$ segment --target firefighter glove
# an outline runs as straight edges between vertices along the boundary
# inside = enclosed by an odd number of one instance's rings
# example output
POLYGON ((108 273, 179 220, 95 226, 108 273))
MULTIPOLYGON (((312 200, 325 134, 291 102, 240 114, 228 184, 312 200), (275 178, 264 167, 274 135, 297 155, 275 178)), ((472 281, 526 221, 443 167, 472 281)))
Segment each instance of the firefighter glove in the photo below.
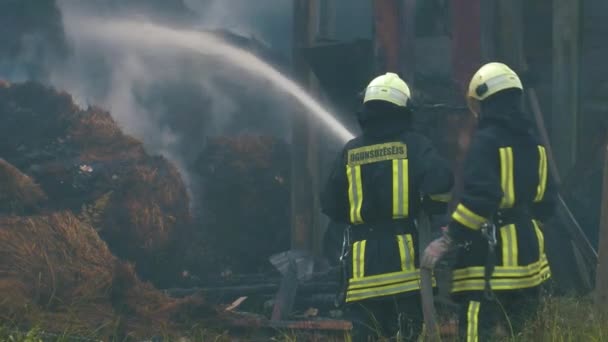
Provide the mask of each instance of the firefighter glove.
POLYGON ((421 263, 421 268, 433 269, 439 260, 441 260, 452 248, 453 241, 448 234, 444 233, 441 237, 436 239, 429 244, 426 248, 423 255, 421 263))

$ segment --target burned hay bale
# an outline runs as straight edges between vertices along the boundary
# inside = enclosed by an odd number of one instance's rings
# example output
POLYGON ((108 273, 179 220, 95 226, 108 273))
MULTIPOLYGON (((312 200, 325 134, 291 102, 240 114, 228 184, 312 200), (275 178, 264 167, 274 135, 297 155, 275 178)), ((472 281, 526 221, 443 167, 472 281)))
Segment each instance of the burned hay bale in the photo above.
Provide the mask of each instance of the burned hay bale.
POLYGON ((140 163, 133 165, 118 176, 120 185, 114 189, 107 207, 101 216, 100 235, 110 244, 117 255, 135 262, 139 273, 147 279, 153 280, 158 285, 169 286, 172 280, 179 278, 181 257, 183 251, 177 243, 190 238, 191 227, 188 194, 177 170, 163 158, 157 157, 146 163, 140 163))
POLYGON ((145 336, 173 331, 182 328, 180 319, 185 310, 193 318, 212 319, 216 316, 214 309, 204 304, 200 299, 190 298, 179 300, 169 298, 150 285, 140 281, 131 266, 120 261, 112 254, 93 228, 78 220, 73 214, 67 212, 44 216, 22 217, 0 217, 0 317, 26 325, 37 324, 50 331, 84 333, 99 329, 110 331, 121 329, 126 334, 145 336))
POLYGON ((36 181, 49 198, 44 209, 52 211, 69 210, 80 213, 81 219, 94 226, 114 254, 133 262, 141 276, 158 284, 166 285, 179 278, 179 272, 176 268, 182 261, 182 249, 174 244, 182 237, 190 234, 190 222, 189 201, 186 188, 178 171, 164 158, 147 154, 141 142, 124 134, 108 112, 94 107, 83 110, 74 104, 70 96, 35 83, 11 84, 0 90, 0 132, 0 156, 36 181))
POLYGON ((0 192, 0 214, 22 214, 26 212, 30 212, 37 208, 41 203, 47 199, 46 195, 38 185, 28 176, 22 173, 16 168, 4 160, 0 158, 0 192))
MULTIPOLYGON (((209 139, 196 164, 196 170, 201 179, 203 198, 201 211, 206 247, 213 251, 207 257, 214 259, 214 263, 210 264, 222 269, 227 268, 237 272, 252 273, 272 267, 267 258, 275 253, 289 249, 289 212, 290 208, 289 175, 290 162, 288 148, 285 143, 270 136, 244 135, 229 137, 220 137, 209 139)), ((191 256, 195 260, 202 256, 191 256)))

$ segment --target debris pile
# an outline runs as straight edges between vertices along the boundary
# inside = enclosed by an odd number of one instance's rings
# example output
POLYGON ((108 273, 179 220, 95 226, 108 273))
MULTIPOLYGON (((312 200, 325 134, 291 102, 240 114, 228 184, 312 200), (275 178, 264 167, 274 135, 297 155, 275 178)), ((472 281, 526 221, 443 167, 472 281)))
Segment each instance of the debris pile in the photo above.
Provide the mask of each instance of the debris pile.
POLYGON ((49 197, 42 209, 50 211, 62 211, 69 210, 79 214, 82 220, 93 226, 107 243, 114 254, 134 263, 139 274, 159 285, 180 277, 175 265, 179 264, 181 257, 174 242, 189 234, 191 227, 188 195, 184 184, 176 168, 162 157, 148 155, 139 141, 122 133, 110 114, 97 108, 81 109, 73 103, 71 96, 32 82, 0 87, 0 138, 0 156, 39 184, 40 188, 49 197))
POLYGON ((142 282, 135 272, 134 261, 139 274, 162 283, 162 275, 179 278, 180 272, 175 266, 183 260, 176 242, 184 239, 191 228, 188 195, 178 172, 165 158, 148 156, 140 142, 123 134, 108 113, 96 108, 82 110, 75 105, 70 96, 35 83, 26 83, 0 86, 0 188, 0 318, 25 327, 37 326, 49 331, 87 334, 93 331, 111 334, 141 336, 172 333, 188 328, 192 320, 217 326, 222 322, 214 306, 197 297, 174 299, 168 297, 149 283, 142 282))

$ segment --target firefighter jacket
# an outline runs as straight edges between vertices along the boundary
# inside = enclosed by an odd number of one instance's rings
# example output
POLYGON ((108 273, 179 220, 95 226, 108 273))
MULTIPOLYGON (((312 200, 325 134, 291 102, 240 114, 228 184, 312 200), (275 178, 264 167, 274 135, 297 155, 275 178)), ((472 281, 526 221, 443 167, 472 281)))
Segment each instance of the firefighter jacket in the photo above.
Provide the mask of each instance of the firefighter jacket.
POLYGON ((349 302, 404 293, 419 290, 418 235, 414 225, 414 220, 423 204, 437 202, 447 202, 454 178, 447 162, 439 156, 429 140, 420 134, 393 128, 393 132, 383 135, 363 135, 348 142, 337 159, 322 195, 322 210, 331 220, 349 225, 350 238, 346 270, 348 282, 345 301, 349 302))
POLYGON ((452 215, 449 227, 450 234, 460 246, 459 255, 454 272, 453 292, 484 290, 484 266, 488 260, 488 243, 479 231, 485 222, 495 223, 497 244, 493 255, 495 268, 491 280, 492 290, 509 290, 533 287, 539 285, 550 277, 550 270, 544 248, 544 242, 541 222, 551 216, 556 202, 556 191, 548 171, 546 149, 535 136, 526 129, 511 125, 499 120, 488 119, 481 122, 472 140, 463 170, 463 190, 461 198, 452 215))

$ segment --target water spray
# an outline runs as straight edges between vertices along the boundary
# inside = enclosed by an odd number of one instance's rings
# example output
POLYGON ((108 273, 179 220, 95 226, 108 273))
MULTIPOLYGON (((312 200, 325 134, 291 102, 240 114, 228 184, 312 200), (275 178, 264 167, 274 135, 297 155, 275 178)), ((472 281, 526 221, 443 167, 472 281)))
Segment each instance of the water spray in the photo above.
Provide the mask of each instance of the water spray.
POLYGON ((318 119, 324 122, 334 136, 344 142, 351 139, 355 136, 339 122, 329 111, 324 108, 301 87, 270 65, 251 53, 229 44, 212 34, 198 31, 171 28, 153 23, 141 21, 115 20, 103 20, 92 18, 78 18, 79 35, 83 37, 116 43, 123 43, 129 46, 189 50, 205 56, 214 56, 221 57, 221 60, 254 75, 258 76, 269 81, 279 89, 284 91, 291 95, 318 119))

